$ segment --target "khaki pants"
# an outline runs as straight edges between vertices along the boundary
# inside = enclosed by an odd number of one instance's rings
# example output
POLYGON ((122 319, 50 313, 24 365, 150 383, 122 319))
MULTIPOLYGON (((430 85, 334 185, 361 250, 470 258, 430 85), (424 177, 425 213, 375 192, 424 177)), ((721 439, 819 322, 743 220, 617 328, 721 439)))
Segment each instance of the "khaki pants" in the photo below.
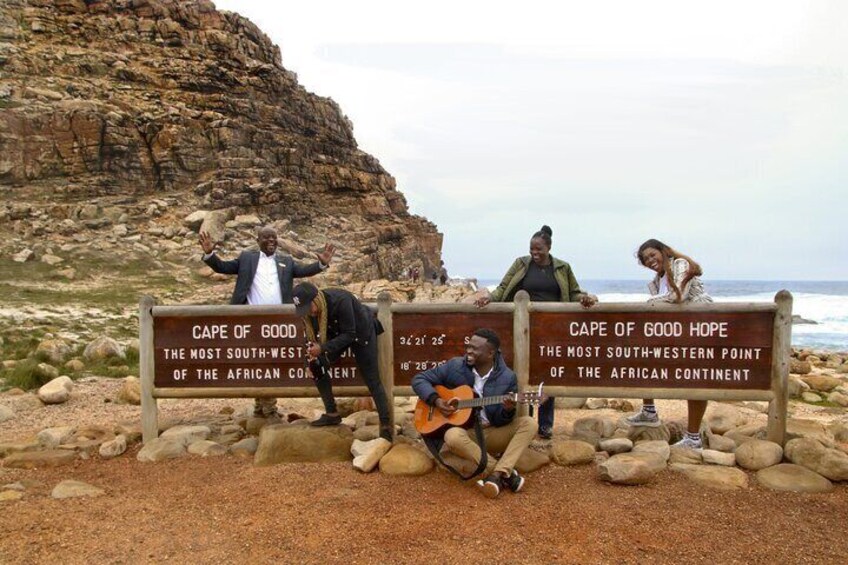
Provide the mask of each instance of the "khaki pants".
MULTIPOLYGON (((509 475, 518 459, 534 438, 539 426, 533 418, 526 416, 514 418, 509 424, 498 427, 491 426, 483 429, 487 452, 491 454, 502 454, 495 467, 494 472, 509 475)), ((452 452, 461 457, 479 463, 481 456, 481 451, 475 440, 476 434, 474 428, 468 429, 453 427, 446 432, 444 437, 445 443, 452 452)))

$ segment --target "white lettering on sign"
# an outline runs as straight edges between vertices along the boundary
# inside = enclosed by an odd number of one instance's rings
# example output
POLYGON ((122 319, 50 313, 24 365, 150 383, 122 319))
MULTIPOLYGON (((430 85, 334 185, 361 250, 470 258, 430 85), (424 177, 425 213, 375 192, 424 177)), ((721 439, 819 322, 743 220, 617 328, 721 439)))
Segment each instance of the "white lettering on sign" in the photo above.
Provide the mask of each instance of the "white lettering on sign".
POLYGON ((578 369, 578 378, 590 378, 601 379, 600 367, 587 367, 580 366, 578 369))
POLYGON ((589 322, 571 322, 569 325, 569 331, 571 336, 597 336, 602 337, 607 336, 607 322, 603 321, 593 321, 589 322))
POLYGON ((646 322, 643 327, 643 332, 646 337, 680 337, 683 333, 683 326, 681 322, 675 322, 646 322))
POLYGON ((228 324, 212 324, 210 325, 196 325, 192 326, 192 335, 193 339, 228 339, 228 324))
POLYGON ((701 321, 699 322, 690 322, 689 333, 690 337, 711 337, 716 336, 724 338, 728 336, 727 332, 728 328, 728 322, 701 321))
POLYGON ((298 333, 296 324, 263 324, 260 328, 260 334, 262 338, 281 339, 298 338, 298 333))

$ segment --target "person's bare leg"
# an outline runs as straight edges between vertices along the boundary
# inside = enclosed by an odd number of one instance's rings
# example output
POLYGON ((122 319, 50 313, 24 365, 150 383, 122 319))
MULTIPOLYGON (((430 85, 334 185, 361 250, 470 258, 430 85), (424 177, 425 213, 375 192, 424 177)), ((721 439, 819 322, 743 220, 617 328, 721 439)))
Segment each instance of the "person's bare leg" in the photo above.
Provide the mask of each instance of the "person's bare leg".
POLYGON ((688 408, 688 422, 687 431, 691 433, 699 433, 703 417, 707 407, 707 401, 697 400, 687 400, 688 408))

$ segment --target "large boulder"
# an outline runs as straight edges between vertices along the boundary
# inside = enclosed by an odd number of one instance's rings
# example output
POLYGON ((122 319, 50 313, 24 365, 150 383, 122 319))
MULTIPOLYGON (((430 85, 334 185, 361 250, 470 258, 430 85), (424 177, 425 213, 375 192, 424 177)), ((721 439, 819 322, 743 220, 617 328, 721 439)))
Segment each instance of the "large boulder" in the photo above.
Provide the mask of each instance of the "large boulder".
POLYGON ((735 451, 737 464, 741 467, 748 470, 756 471, 776 465, 783 459, 783 449, 779 444, 764 440, 753 439, 740 445, 735 451))
POLYGON ((601 438, 608 438, 612 436, 616 428, 616 423, 611 419, 595 416, 581 417, 574 421, 573 428, 574 435, 579 435, 582 433, 591 433, 595 434, 601 438))
POLYGON ((186 455, 186 449, 183 442, 166 439, 160 437, 152 440, 145 444, 136 456, 137 460, 141 462, 155 462, 182 457, 186 455))
POLYGON ((86 360, 95 361, 99 361, 113 358, 126 359, 125 349, 115 340, 106 336, 102 336, 97 338, 88 344, 83 352, 83 356, 86 360))
POLYGON ((380 459, 379 466, 381 472, 390 475, 413 476, 418 476, 423 475, 431 471, 434 465, 433 460, 424 452, 420 449, 408 444, 395 444, 389 452, 380 459))
POLYGON ((736 408, 727 404, 717 403, 711 403, 705 419, 712 432, 718 434, 723 434, 746 423, 748 419, 736 408))
POLYGON ((789 363, 789 367, 790 373, 801 375, 806 375, 812 372, 812 365, 808 361, 804 361, 793 358, 790 358, 789 363))
POLYGON ((254 458, 258 445, 258 439, 255 437, 247 437, 231 445, 229 449, 230 453, 241 458, 254 458))
POLYGON ((595 449, 593 445, 579 440, 565 440, 555 442, 550 446, 549 453, 551 458, 556 464, 565 466, 586 464, 594 461, 595 449))
POLYGON ((735 451, 737 446, 736 442, 731 438, 711 433, 707 433, 707 444, 710 449, 723 452, 730 453, 735 451))
POLYGON ((13 453, 4 459, 3 463, 4 467, 24 469, 51 468, 69 464, 77 459, 77 455, 74 451, 64 450, 45 450, 43 451, 33 451, 13 453))
POLYGON ((548 454, 531 449, 525 449, 519 458, 516 462, 515 467, 520 473, 524 474, 533 472, 550 463, 550 458, 548 454))
POLYGON ((628 439, 635 443, 643 441, 650 441, 659 440, 667 442, 671 440, 671 432, 666 423, 661 423, 660 426, 653 427, 645 426, 631 426, 628 430, 628 439))
POLYGON ((39 388, 37 395, 44 404, 60 404, 65 402, 69 399, 74 386, 73 381, 67 376, 61 376, 56 378, 39 388))
POLYGON ((670 454, 668 462, 670 464, 680 463, 685 464, 701 464, 703 460, 702 455, 702 450, 698 450, 685 447, 675 446, 670 447, 670 454))
POLYGON ((71 351, 71 347, 65 340, 49 338, 41 341, 35 351, 36 357, 43 359, 51 363, 56 364, 61 363, 64 359, 71 351))
POLYGON ((788 441, 785 448, 785 456, 791 462, 809 469, 833 481, 843 481, 848 480, 848 455, 836 449, 828 448, 815 438, 799 438, 788 441))
POLYGON ((809 385, 812 390, 823 392, 829 392, 843 384, 842 380, 836 377, 822 374, 818 374, 814 375, 808 375, 801 378, 805 383, 809 385))
POLYGON ((833 489, 833 484, 826 478, 802 466, 791 464, 781 464, 759 470, 756 475, 757 480, 763 487, 773 490, 809 493, 819 493, 828 492, 833 489))
POLYGON ((284 425, 271 425, 262 427, 253 463, 260 466, 282 463, 309 462, 345 461, 352 459, 350 451, 353 441, 353 435, 349 428, 341 426, 319 427, 284 425))
POLYGON ((748 477, 744 472, 736 468, 710 465, 697 465, 679 464, 675 463, 668 467, 673 471, 682 473, 688 479, 703 486, 719 490, 738 490, 748 487, 748 477))
POLYGON ((392 447, 392 443, 383 438, 378 438, 368 441, 354 440, 351 447, 351 452, 353 456, 353 467, 358 470, 365 473, 371 472, 378 464, 380 460, 392 447))
POLYGON ((665 469, 665 461, 659 456, 653 453, 623 453, 612 456, 598 466, 599 476, 602 480, 616 484, 631 485, 643 484, 651 481, 656 474, 665 469))

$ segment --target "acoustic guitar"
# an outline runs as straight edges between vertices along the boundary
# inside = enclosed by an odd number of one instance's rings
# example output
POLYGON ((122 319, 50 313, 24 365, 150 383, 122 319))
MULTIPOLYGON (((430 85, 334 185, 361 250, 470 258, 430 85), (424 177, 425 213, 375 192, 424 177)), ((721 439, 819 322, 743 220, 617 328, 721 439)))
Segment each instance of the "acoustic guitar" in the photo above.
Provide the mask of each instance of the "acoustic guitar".
POLYGON ((424 437, 442 436, 448 428, 455 426, 469 428, 475 425, 472 416, 474 408, 502 403, 506 399, 510 399, 516 403, 539 405, 548 398, 542 394, 542 383, 535 392, 511 393, 503 395, 484 397, 477 397, 472 387, 464 385, 451 389, 438 384, 434 388, 440 398, 458 409, 450 415, 446 416, 436 407, 428 405, 424 400, 418 399, 414 413, 414 423, 417 431, 424 437))

